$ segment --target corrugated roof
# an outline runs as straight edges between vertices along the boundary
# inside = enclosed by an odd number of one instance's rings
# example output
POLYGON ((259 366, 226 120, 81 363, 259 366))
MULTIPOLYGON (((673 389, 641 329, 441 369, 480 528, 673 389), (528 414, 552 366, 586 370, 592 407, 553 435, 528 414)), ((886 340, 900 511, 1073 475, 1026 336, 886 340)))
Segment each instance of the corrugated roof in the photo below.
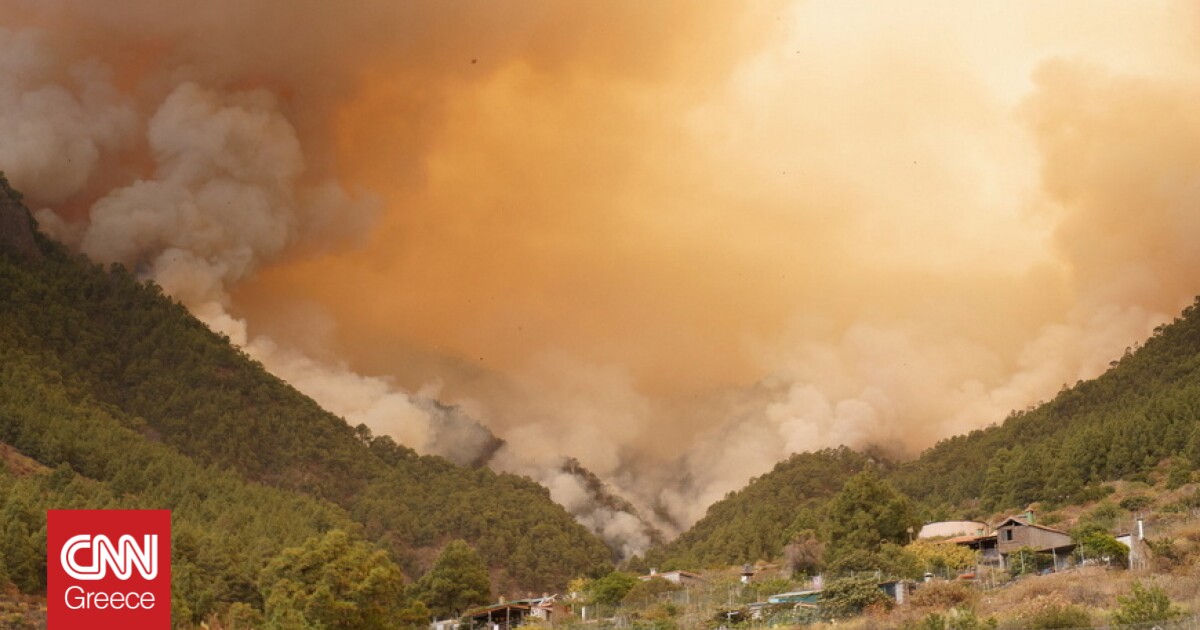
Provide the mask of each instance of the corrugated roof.
POLYGON ((489 606, 473 609, 466 612, 463 616, 475 616, 492 612, 493 611, 508 608, 530 611, 530 606, 526 605, 510 603, 505 603, 503 604, 494 604, 489 606))
POLYGON ((1032 527, 1047 531, 1069 536, 1070 534, 1064 531, 1034 523, 1030 523, 1016 516, 1010 516, 998 525, 997 529, 1006 525, 1010 522, 1014 522, 1018 525, 1032 527))

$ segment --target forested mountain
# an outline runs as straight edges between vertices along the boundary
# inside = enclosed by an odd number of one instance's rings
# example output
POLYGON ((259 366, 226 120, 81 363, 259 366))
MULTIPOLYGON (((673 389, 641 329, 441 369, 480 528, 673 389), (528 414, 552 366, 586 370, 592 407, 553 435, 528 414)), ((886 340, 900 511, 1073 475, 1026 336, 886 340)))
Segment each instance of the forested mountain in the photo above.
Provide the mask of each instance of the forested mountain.
POLYGON ((196 620, 241 601, 261 612, 265 586, 257 581, 266 562, 282 550, 336 529, 348 532, 353 544, 377 545, 412 579, 428 568, 439 548, 452 539, 465 539, 477 549, 491 569, 495 588, 515 592, 562 588, 572 577, 604 570, 612 553, 550 498, 547 490, 525 478, 458 466, 438 457, 421 456, 390 439, 351 427, 269 373, 160 292, 121 267, 102 268, 32 231, 32 218, 0 176, 0 440, 53 470, 48 473, 0 473, 3 574, 27 591, 42 589, 45 507, 129 506, 173 509, 175 521, 174 551, 180 612, 196 620))
MULTIPOLYGON (((909 497, 927 519, 987 516, 1007 510, 1022 510, 1031 502, 1041 502, 1043 510, 1102 497, 1099 483, 1121 479, 1159 480, 1168 484, 1186 482, 1200 463, 1200 304, 1199 300, 1172 323, 1158 328, 1142 346, 1130 350, 1102 376, 1064 389, 1052 400, 1029 410, 1014 412, 1001 424, 942 441, 916 459, 894 466, 876 457, 883 479, 909 497)), ((675 541, 650 553, 647 558, 664 566, 694 568, 777 558, 798 533, 808 528, 827 529, 827 502, 848 478, 865 465, 866 457, 842 449, 793 456, 770 472, 710 507, 705 517, 675 541)))
POLYGON ((893 480, 901 490, 931 506, 955 506, 976 498, 984 511, 1043 501, 1058 503, 1076 501, 1086 485, 1102 481, 1143 476, 1169 458, 1176 475, 1192 471, 1200 461, 1200 299, 1172 323, 1158 328, 1140 348, 1131 349, 1102 376, 1064 389, 1054 399, 1031 410, 1015 412, 1000 425, 941 442, 898 470, 893 480))
POLYGON ((686 532, 664 547, 648 552, 647 562, 667 569, 717 567, 778 557, 794 535, 819 526, 825 505, 853 475, 876 461, 847 447, 793 455, 788 459, 777 464, 771 472, 752 480, 746 487, 733 493, 709 507, 705 516, 686 532))

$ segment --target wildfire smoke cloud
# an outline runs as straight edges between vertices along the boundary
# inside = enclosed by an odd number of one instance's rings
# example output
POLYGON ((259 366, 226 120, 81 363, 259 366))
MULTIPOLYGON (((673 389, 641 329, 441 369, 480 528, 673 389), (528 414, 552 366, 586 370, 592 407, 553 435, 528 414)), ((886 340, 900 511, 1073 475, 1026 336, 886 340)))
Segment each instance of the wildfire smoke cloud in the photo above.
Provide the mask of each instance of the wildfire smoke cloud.
POLYGON ((334 411, 423 450, 533 475, 630 554, 645 546, 646 530, 623 515, 596 512, 560 463, 570 455, 671 529, 695 521, 708 504, 795 450, 890 443, 909 455, 943 436, 992 423, 1102 369, 1198 293, 1200 118, 1200 19, 1191 3, 925 3, 902 6, 819 1, 685 6, 669 3, 288 2, 216 0, 201 4, 140 1, 0 0, 0 167, 36 208, 42 228, 103 262, 120 262, 154 280, 276 372, 334 411))

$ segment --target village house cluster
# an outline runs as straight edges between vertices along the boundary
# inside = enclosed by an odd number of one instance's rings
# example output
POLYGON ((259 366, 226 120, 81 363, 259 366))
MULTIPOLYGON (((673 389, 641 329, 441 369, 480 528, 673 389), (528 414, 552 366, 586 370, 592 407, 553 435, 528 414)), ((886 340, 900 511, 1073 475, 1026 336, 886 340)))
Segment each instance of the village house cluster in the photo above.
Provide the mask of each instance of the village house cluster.
MULTIPOLYGON (((917 534, 917 538, 929 540, 937 544, 962 546, 975 552, 976 565, 948 578, 973 579, 989 570, 1008 570, 1025 561, 1022 551, 1031 551, 1051 558, 1052 564, 1045 571, 1061 571, 1083 563, 1109 563, 1109 558, 1081 558, 1075 553, 1077 545, 1068 532, 1037 523, 1033 510, 1007 517, 992 526, 975 520, 952 520, 926 523, 917 534)), ((507 601, 503 598, 494 604, 467 611, 460 619, 434 621, 429 630, 509 630, 535 619, 549 625, 568 616, 577 616, 583 623, 602 620, 596 606, 586 604, 576 593, 566 597, 544 593, 541 597, 507 601)), ((760 619, 779 610, 815 611, 820 603, 824 577, 817 575, 811 579, 804 590, 760 595, 764 599, 745 605, 745 611, 730 608, 728 615, 747 615, 752 619, 760 619)), ((693 590, 707 586, 704 576, 685 570, 659 571, 652 569, 638 580, 662 579, 682 588, 678 593, 686 599, 693 590)), ((1148 559, 1143 522, 1138 520, 1134 531, 1114 537, 1129 549, 1130 568, 1136 568, 1148 559)), ((918 583, 905 580, 889 580, 879 576, 878 586, 889 598, 902 605, 918 583)), ((742 566, 739 582, 743 585, 750 585, 756 573, 752 564, 742 566)), ((927 574, 924 581, 932 580, 934 576, 927 574)))

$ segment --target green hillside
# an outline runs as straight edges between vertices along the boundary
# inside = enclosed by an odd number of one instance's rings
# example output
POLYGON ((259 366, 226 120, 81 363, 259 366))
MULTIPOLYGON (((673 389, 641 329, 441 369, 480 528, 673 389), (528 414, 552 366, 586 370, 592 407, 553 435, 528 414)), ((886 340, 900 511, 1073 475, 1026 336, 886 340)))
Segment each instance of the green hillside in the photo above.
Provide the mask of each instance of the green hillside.
POLYGON ((44 508, 119 505, 173 509, 176 523, 177 587, 193 621, 241 601, 261 611, 264 587, 256 581, 267 561, 281 550, 337 528, 349 532, 356 544, 378 545, 412 580, 428 568, 440 547, 458 537, 472 543, 488 564, 498 593, 560 589, 574 576, 602 571, 610 563, 611 551, 550 499, 546 489, 525 478, 458 466, 438 457, 423 457, 393 441, 350 426, 269 373, 160 292, 120 267, 105 269, 28 230, 33 221, 0 176, 0 428, 0 440, 54 471, 49 473, 3 474, 3 575, 29 593, 45 587, 37 566, 12 568, 18 557, 44 558, 44 508), (215 552, 198 543, 219 540, 215 552))
MULTIPOLYGON (((1200 462, 1200 300, 1136 349, 1131 349, 1102 376, 1062 390, 1053 400, 1029 410, 1015 412, 999 425, 944 440, 914 460, 882 468, 884 480, 908 496, 927 519, 985 517, 997 512, 1021 510, 1038 501, 1044 511, 1103 497, 1102 482, 1126 479, 1173 486, 1188 482, 1200 462)), ((842 449, 793 456, 770 472, 710 507, 705 517, 675 541, 650 553, 648 558, 665 566, 695 568, 777 559, 796 532, 806 528, 828 531, 827 502, 867 459, 842 449)))
POLYGON ((743 489, 732 493, 708 508, 705 516, 686 532, 666 546, 647 553, 647 562, 669 569, 718 567, 778 557, 794 533, 816 527, 822 517, 823 507, 842 487, 846 480, 872 464, 873 460, 846 447, 792 455, 789 459, 777 464, 771 472, 753 480, 743 489))
POLYGON ((1014 413, 1000 425, 943 441, 897 471, 894 480, 898 487, 929 505, 956 506, 977 499, 982 510, 1022 506, 1036 500, 1057 503, 1079 501, 1085 486, 1103 481, 1144 476, 1169 457, 1177 475, 1188 472, 1200 462, 1200 301, 1187 308, 1173 323, 1158 328, 1141 347, 1129 351, 1102 376, 1064 389, 1052 400, 1033 409, 1014 413))

